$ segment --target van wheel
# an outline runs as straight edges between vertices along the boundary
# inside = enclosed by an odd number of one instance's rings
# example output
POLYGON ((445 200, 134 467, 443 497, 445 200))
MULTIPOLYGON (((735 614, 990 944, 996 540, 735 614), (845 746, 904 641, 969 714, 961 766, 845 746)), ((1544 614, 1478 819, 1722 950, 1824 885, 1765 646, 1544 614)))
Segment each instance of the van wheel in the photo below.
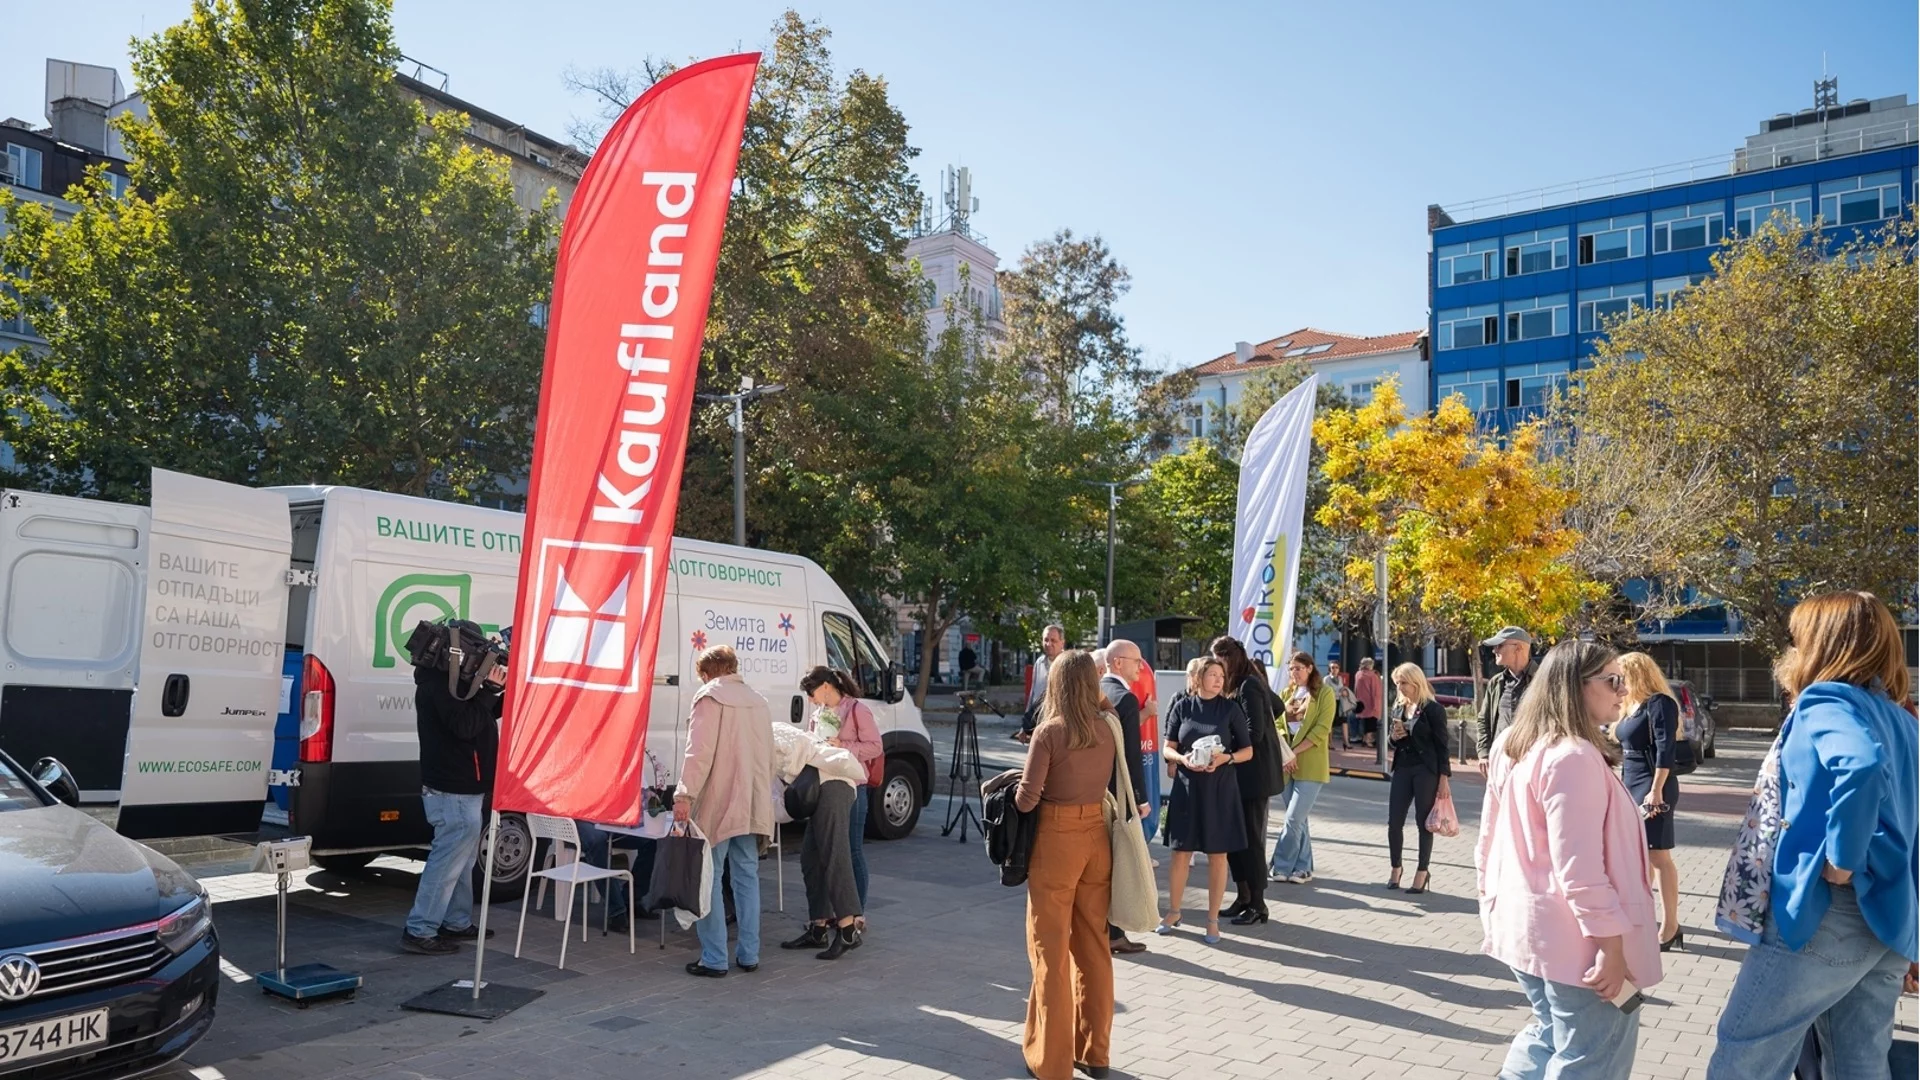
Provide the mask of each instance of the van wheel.
POLYGON ((342 875, 353 875, 365 870, 377 855, 373 851, 312 856, 312 861, 325 870, 342 875))
POLYGON ((869 793, 870 800, 867 834, 871 839, 894 840, 908 836, 917 825, 922 803, 919 776, 912 764, 904 759, 890 757, 887 761, 882 785, 869 793))
MULTIPOLYGON (((524 816, 517 813, 501 813, 499 821, 499 831, 496 837, 491 898, 494 903, 518 901, 525 890, 527 867, 535 852, 535 843, 524 816)), ((476 901, 483 895, 485 860, 484 842, 472 874, 473 893, 476 901)))

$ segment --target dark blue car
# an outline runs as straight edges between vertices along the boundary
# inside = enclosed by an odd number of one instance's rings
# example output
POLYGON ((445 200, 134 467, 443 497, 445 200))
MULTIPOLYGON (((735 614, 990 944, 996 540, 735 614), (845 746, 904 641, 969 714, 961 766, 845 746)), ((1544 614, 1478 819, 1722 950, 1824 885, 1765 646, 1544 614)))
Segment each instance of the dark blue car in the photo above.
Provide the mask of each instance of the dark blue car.
POLYGON ((78 788, 57 760, 43 759, 31 774, 0 752, 0 1077, 4 1080, 70 1080, 134 1076, 173 1062, 204 1035, 212 1023, 219 981, 218 948, 209 901, 200 885, 176 864, 69 805, 78 801, 78 788))

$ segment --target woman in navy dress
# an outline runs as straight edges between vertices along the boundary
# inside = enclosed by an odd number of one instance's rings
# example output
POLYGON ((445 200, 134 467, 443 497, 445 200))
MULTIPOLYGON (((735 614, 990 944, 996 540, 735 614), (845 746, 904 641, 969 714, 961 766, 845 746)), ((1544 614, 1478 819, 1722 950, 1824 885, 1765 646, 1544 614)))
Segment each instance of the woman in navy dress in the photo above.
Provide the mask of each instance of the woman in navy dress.
POLYGON ((1678 921, 1678 874, 1672 853, 1675 843, 1674 811, 1679 797, 1679 779, 1672 773, 1676 741, 1683 736, 1679 730, 1680 708, 1656 662, 1644 653, 1626 653, 1619 658, 1626 680, 1626 691, 1615 735, 1623 750, 1622 777, 1630 793, 1642 806, 1655 889, 1662 901, 1661 949, 1685 948, 1678 921))
POLYGON ((1228 855, 1248 845, 1235 766, 1249 760, 1253 753, 1247 715, 1235 701, 1224 696, 1225 666, 1215 658, 1203 657, 1192 662, 1199 667, 1197 693, 1181 700, 1170 712, 1162 751, 1164 759, 1178 767, 1171 799, 1169 835, 1174 852, 1169 874, 1170 905, 1157 933, 1171 933, 1180 923, 1181 903, 1194 852, 1208 854, 1208 895, 1206 943, 1219 942, 1218 919, 1228 876, 1228 855), (1192 748, 1209 735, 1218 738, 1223 748, 1203 764, 1192 748))

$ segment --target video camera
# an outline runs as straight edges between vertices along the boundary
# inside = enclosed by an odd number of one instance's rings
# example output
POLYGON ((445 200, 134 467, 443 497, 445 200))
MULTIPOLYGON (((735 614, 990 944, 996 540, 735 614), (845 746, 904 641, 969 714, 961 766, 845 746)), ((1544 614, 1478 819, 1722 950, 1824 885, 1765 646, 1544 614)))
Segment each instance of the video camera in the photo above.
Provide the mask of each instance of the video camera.
POLYGON ((500 691, 504 685, 509 655, 507 631, 491 636, 478 624, 464 619, 445 619, 438 621, 421 620, 404 646, 414 667, 448 672, 448 692, 458 700, 470 700, 483 690, 500 691))

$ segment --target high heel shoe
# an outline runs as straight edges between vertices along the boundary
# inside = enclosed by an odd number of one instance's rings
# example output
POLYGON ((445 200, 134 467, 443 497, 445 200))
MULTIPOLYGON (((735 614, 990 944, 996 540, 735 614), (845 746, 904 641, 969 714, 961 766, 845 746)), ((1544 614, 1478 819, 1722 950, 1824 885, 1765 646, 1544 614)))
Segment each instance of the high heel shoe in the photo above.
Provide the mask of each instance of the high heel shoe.
POLYGON ((1661 952, 1666 952, 1685 949, 1684 930, 1677 928, 1675 933, 1672 937, 1660 942, 1659 947, 1661 952))
POLYGON ((1219 918, 1236 918, 1245 913, 1249 908, 1249 901, 1243 897, 1237 900, 1231 905, 1218 913, 1219 918))
POLYGON ((1250 925, 1267 923, 1269 919, 1269 912, 1263 905, 1257 908, 1251 906, 1243 913, 1234 917, 1230 920, 1233 925, 1250 925))
POLYGON ((1153 932, 1159 936, 1165 936, 1173 934, 1181 925, 1181 919, 1175 918, 1171 923, 1167 922, 1163 920, 1160 925, 1155 928, 1153 932))
POLYGON ((1221 941, 1221 937, 1218 926, 1218 920, 1209 920, 1207 932, 1203 933, 1202 940, 1207 944, 1217 944, 1221 941))
POLYGON ((1383 886, 1390 890, 1398 890, 1401 888, 1400 881, 1400 875, 1397 869, 1390 878, 1383 886))
POLYGON ((1407 888, 1405 892, 1410 895, 1426 893, 1431 880, 1429 872, 1421 871, 1416 873, 1415 878, 1417 883, 1407 888))

